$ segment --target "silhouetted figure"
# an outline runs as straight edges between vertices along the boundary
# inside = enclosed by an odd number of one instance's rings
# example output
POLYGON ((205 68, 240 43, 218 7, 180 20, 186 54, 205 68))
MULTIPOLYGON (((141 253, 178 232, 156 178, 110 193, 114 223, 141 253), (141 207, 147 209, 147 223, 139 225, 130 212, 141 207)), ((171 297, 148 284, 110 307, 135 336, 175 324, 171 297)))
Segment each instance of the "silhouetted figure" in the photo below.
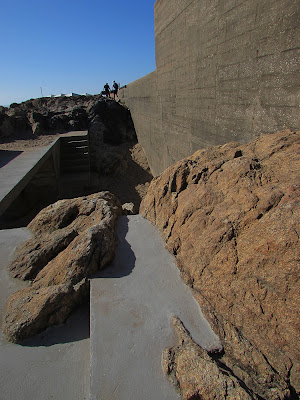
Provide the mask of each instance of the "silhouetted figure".
POLYGON ((111 96, 110 95, 110 87, 107 82, 104 86, 104 93, 106 96, 107 97, 111 96))
POLYGON ((115 99, 118 93, 118 88, 119 88, 118 84, 114 81, 113 82, 113 91, 114 99, 115 99))

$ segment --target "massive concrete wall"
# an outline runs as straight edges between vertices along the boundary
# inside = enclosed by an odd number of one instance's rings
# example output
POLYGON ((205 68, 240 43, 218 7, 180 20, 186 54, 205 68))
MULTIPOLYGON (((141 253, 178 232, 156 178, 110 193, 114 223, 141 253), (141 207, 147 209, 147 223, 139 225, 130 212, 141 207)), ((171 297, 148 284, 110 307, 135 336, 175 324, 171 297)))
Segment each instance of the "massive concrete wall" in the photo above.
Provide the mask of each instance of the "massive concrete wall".
POLYGON ((131 110, 138 137, 146 152, 153 173, 157 174, 174 162, 200 148, 232 141, 248 142, 260 134, 269 133, 286 128, 299 129, 300 79, 299 57, 300 25, 300 1, 294 0, 156 0, 155 8, 156 71, 139 80, 132 83, 120 92, 121 97, 131 110))

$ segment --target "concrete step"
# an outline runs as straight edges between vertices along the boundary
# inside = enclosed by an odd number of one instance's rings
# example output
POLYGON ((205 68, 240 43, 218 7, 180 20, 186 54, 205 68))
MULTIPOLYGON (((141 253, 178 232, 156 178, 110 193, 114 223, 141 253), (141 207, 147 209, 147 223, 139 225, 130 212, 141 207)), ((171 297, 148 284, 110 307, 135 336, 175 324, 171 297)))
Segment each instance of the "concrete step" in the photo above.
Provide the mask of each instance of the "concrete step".
POLYGON ((67 165, 72 164, 76 165, 81 164, 89 164, 89 157, 84 155, 81 155, 77 157, 70 157, 61 159, 61 165, 67 165))
POLYGON ((83 153, 88 152, 88 146, 79 146, 75 147, 71 147, 61 148, 61 154, 66 154, 66 155, 70 154, 83 153))
POLYGON ((117 225, 119 244, 113 264, 100 272, 91 282, 90 306, 91 314, 90 344, 91 348, 90 380, 91 400, 104 400, 108 399, 123 400, 133 399, 154 400, 162 399, 167 400, 181 399, 179 395, 164 375, 161 366, 162 351, 176 343, 170 320, 173 315, 178 315, 199 345, 210 350, 221 343, 210 328, 192 294, 190 289, 184 284, 174 263, 174 259, 167 251, 157 229, 149 222, 138 215, 127 217, 123 216, 119 218, 117 225))
POLYGON ((88 162, 77 162, 73 161, 75 162, 65 162, 61 164, 61 171, 63 171, 67 169, 71 171, 77 171, 81 169, 82 168, 89 171, 90 167, 88 162))
POLYGON ((81 152, 79 153, 69 153, 63 154, 63 161, 78 159, 88 159, 89 157, 89 156, 88 152, 81 152))
POLYGON ((69 143, 84 141, 85 141, 89 140, 87 139, 87 135, 79 135, 77 136, 63 137, 61 138, 61 142, 62 144, 69 143))
POLYGON ((59 192, 59 198, 69 198, 82 196, 90 193, 93 180, 89 170, 85 171, 80 170, 76 173, 67 171, 63 171, 61 176, 59 180, 59 186, 58 184, 59 192))
POLYGON ((76 164, 78 165, 71 164, 67 165, 69 164, 63 165, 65 164, 61 165, 61 172, 81 172, 79 171, 85 172, 87 172, 91 169, 90 168, 89 164, 76 164))
POLYGON ((81 154, 76 157, 76 156, 69 157, 67 158, 63 158, 61 161, 61 165, 64 164, 72 164, 76 165, 81 164, 89 164, 89 159, 88 155, 84 154, 81 154))
POLYGON ((86 146, 88 145, 88 141, 86 140, 82 140, 80 141, 74 141, 66 142, 62 142, 61 145, 63 148, 68 147, 86 146))
POLYGON ((71 136, 62 138, 60 150, 60 167, 62 173, 71 173, 86 172, 90 171, 88 140, 86 135, 79 135, 74 137, 71 136))

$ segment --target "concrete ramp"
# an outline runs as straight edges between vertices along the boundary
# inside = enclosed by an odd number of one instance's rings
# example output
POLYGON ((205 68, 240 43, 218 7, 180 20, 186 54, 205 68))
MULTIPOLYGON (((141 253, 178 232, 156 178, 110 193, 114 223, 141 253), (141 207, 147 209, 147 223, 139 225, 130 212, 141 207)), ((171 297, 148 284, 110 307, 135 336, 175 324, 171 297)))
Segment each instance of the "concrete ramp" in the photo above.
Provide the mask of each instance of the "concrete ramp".
POLYGON ((166 400, 181 399, 163 373, 161 363, 163 349, 176 343, 170 320, 173 315, 179 316, 197 343, 208 349, 219 345, 219 339, 211 330, 191 292, 181 279, 173 258, 164 247, 162 240, 157 229, 139 215, 127 217, 120 217, 117 228, 120 241, 114 264, 99 273, 98 277, 91 281, 91 400, 139 400, 166 400))

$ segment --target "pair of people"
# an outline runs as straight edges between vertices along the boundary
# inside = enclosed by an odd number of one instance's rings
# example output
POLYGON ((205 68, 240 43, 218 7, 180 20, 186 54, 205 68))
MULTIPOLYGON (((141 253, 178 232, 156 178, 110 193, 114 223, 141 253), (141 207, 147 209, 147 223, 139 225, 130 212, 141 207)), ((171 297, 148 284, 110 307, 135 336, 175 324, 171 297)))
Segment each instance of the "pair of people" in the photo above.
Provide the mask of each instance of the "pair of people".
MULTIPOLYGON (((113 82, 113 88, 112 92, 114 96, 114 98, 115 100, 118 93, 119 86, 114 80, 113 82)), ((103 91, 106 96, 106 97, 110 97, 111 90, 107 82, 104 86, 104 91, 103 91)))

